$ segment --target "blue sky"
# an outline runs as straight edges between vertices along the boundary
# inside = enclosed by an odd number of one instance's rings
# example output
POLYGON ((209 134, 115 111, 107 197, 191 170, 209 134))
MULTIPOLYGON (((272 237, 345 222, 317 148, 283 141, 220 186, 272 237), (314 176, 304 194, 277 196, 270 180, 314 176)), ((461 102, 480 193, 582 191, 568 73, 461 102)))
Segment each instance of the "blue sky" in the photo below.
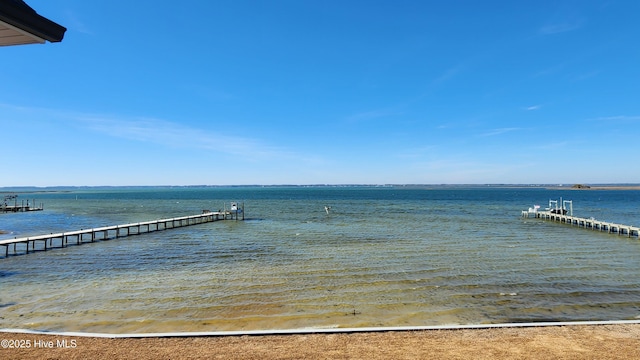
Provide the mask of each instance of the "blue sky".
POLYGON ((0 186, 262 184, 358 184, 613 183, 640 183, 640 45, 640 1, 225 1, 145 1, 27 0, 32 9, 68 28, 62 43, 0 47, 0 118, 3 148, 0 186))

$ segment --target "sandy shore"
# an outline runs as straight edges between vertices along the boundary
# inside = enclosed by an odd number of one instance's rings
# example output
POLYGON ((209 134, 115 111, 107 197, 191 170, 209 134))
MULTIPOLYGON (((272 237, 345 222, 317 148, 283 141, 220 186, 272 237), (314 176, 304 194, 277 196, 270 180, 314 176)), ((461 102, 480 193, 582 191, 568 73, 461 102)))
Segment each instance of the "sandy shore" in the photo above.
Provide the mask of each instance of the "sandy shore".
POLYGON ((568 186, 548 186, 544 189, 555 190, 574 190, 578 191, 599 190, 640 190, 640 185, 612 185, 602 186, 594 185, 587 188, 575 188, 568 186))
POLYGON ((22 349, 8 349, 4 340, 0 353, 1 359, 335 359, 550 359, 640 359, 640 324, 622 324, 618 325, 592 325, 477 329, 321 334, 202 337, 136 338, 107 338, 0 333, 0 339, 31 345, 22 349))
POLYGON ((640 190, 640 186, 591 186, 588 190, 640 190))

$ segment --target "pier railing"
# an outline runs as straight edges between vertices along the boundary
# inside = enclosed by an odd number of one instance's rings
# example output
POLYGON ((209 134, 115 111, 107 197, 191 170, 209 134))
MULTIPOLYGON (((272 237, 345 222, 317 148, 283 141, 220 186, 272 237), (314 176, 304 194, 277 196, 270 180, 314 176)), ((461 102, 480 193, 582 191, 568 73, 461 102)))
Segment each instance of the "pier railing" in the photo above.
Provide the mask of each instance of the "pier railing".
POLYGON ((54 248, 63 248, 71 244, 79 245, 85 243, 106 240, 128 236, 176 228, 222 220, 239 220, 239 215, 244 221, 244 207, 241 209, 228 210, 213 212, 204 209, 202 214, 141 222, 109 226, 44 235, 32 236, 12 239, 0 240, 0 245, 5 247, 4 255, 8 258, 11 248, 14 255, 21 253, 27 254, 31 252, 42 250, 48 250, 54 248))

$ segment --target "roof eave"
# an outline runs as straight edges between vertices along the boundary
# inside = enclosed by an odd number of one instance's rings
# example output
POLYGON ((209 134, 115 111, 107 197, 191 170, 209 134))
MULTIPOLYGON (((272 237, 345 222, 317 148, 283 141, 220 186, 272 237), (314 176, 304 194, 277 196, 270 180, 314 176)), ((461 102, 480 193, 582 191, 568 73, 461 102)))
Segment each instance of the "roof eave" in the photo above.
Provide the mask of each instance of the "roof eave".
POLYGON ((24 2, 19 0, 13 0, 11 1, 4 1, 0 2, 0 21, 5 23, 34 36, 34 37, 51 42, 61 42, 67 29, 64 27, 38 14, 24 2))

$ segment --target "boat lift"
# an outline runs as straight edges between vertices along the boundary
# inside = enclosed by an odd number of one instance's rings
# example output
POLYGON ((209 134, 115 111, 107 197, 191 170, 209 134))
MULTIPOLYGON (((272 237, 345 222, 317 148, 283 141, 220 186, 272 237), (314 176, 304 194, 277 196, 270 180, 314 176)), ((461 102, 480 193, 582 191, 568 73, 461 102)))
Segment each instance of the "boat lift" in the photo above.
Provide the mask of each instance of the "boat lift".
POLYGON ((561 196, 560 201, 556 200, 549 200, 549 207, 545 210, 558 214, 564 214, 562 215, 569 213, 569 216, 573 216, 573 213, 572 200, 563 200, 561 196), (567 212, 567 203, 569 205, 569 209, 567 212), (561 207, 559 207, 559 202, 561 205, 561 207))

